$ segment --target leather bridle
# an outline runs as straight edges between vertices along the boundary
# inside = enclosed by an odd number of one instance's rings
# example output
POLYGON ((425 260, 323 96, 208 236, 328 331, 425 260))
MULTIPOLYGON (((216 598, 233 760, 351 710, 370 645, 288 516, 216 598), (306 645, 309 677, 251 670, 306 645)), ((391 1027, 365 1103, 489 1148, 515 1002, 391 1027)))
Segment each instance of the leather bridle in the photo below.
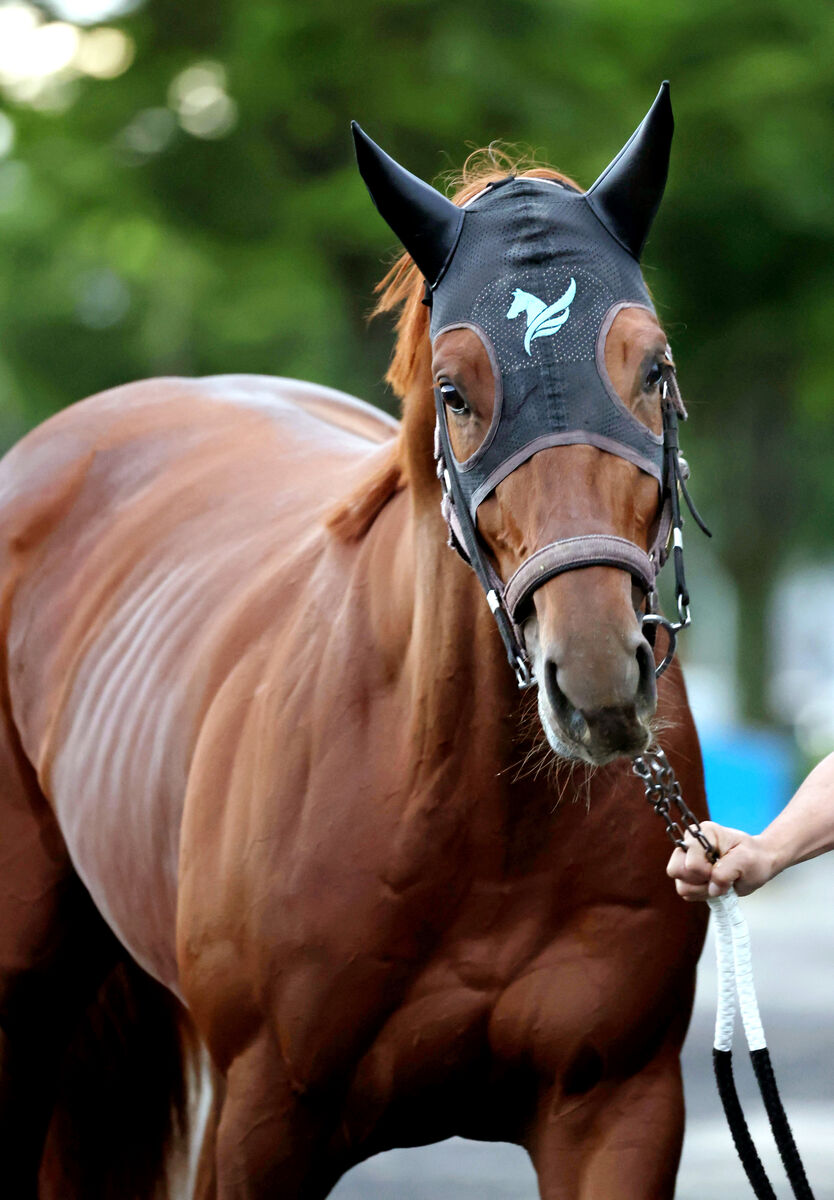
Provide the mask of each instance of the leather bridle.
POLYGON ((565 572, 592 566, 607 566, 626 571, 643 594, 645 607, 640 616, 646 639, 654 647, 657 630, 662 627, 669 640, 665 653, 654 673, 659 677, 675 657, 677 633, 691 623, 690 600, 684 572, 681 495, 697 524, 707 536, 711 535, 692 502, 686 484, 689 469, 679 450, 678 421, 686 416, 670 354, 662 366, 663 465, 658 516, 653 544, 648 552, 632 542, 612 534, 588 534, 557 540, 534 551, 504 584, 487 553, 461 488, 456 459, 451 445, 444 402, 439 388, 434 389, 437 415, 435 430, 435 458, 442 491, 442 513, 449 529, 449 543, 473 569, 483 589, 521 690, 536 683, 520 626, 534 592, 547 581, 565 572), (671 621, 658 611, 657 576, 670 555, 670 543, 674 569, 677 621, 671 621))

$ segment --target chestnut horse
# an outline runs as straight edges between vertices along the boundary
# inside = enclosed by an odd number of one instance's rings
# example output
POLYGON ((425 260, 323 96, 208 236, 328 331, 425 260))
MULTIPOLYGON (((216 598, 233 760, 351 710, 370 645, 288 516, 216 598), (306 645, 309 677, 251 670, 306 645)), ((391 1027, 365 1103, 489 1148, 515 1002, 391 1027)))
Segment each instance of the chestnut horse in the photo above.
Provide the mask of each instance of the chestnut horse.
MULTIPOLYGON (((403 306, 390 381, 403 400, 401 425, 344 394, 292 381, 248 376, 151 380, 113 389, 63 411, 27 436, 0 464, 2 647, 0 950, 2 1185, 15 1200, 163 1196, 164 1157, 185 1102, 185 1070, 200 1046, 210 1055, 213 1095, 196 1192, 224 1200, 324 1197, 347 1169, 376 1151, 456 1136, 521 1143, 530 1152, 545 1200, 657 1200, 672 1197, 684 1123, 679 1054, 687 1026, 705 921, 701 906, 681 905, 664 876, 664 835, 623 755, 647 744, 655 686, 634 664, 645 650, 628 573, 602 565, 561 573, 537 589, 524 632, 538 679, 557 661, 560 703, 542 689, 541 718, 564 750, 555 757, 515 680, 475 575, 447 546, 433 455, 435 377, 454 377, 487 424, 496 386, 483 344, 462 328, 430 345, 422 278, 406 258, 388 279, 380 307, 403 306), (581 737, 563 713, 567 702, 588 721, 581 737)), ((478 528, 504 580, 533 548, 565 536, 605 530, 648 548, 658 508, 657 482, 632 463, 587 443, 548 447, 510 474, 481 506, 478 528)), ((667 343, 654 315, 638 306, 620 310, 605 342, 605 365, 623 406, 659 431, 659 393, 643 376, 667 343)), ((659 680, 657 710, 665 748, 694 810, 704 813, 700 755, 679 668, 659 680)), ((502 172, 469 176, 456 201, 461 204, 502 172)), ((544 168, 523 178, 564 178, 544 168)))

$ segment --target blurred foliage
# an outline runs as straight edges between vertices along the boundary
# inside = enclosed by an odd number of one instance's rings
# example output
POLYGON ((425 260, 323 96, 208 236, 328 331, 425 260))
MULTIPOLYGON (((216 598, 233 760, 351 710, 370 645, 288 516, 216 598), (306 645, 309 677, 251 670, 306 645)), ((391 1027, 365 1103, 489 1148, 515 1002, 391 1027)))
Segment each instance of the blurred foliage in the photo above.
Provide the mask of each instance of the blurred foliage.
POLYGON ((347 8, 334 0, 151 0, 115 23, 136 43, 132 65, 115 79, 74 78, 50 108, 7 102, 16 142, 0 165, 0 442, 6 445, 36 420, 78 397, 126 380, 160 373, 264 372, 306 377, 391 406, 381 381, 391 343, 390 328, 363 321, 392 243, 354 170, 348 123, 354 116, 398 159, 427 179, 461 165, 469 149, 501 138, 528 148, 588 185, 640 120, 663 77, 670 77, 678 127, 669 188, 646 255, 646 273, 674 345, 691 419, 686 435, 696 495, 714 526, 721 556, 741 591, 747 712, 763 711, 763 609, 772 578, 789 556, 830 546, 834 532, 834 357, 830 349, 834 312, 834 206, 831 195, 834 129, 834 6, 822 0, 479 0, 354 0, 347 8), (215 130, 191 132, 182 108, 183 72, 201 66, 221 82, 233 106, 215 130))

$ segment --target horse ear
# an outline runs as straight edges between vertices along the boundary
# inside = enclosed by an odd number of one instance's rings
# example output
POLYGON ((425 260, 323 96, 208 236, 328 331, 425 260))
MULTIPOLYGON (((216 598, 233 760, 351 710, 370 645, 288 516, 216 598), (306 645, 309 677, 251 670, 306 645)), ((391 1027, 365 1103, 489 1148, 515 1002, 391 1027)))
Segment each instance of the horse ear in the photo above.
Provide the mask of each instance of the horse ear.
POLYGON ((464 212, 440 193, 402 167, 370 139, 354 120, 352 128, 359 170, 378 211, 411 255, 419 269, 432 288, 439 282, 455 250, 464 218, 464 212))
POLYGON ((640 125, 620 152, 586 193, 586 199, 596 215, 616 240, 638 261, 665 188, 674 126, 668 81, 664 81, 653 104, 640 125))

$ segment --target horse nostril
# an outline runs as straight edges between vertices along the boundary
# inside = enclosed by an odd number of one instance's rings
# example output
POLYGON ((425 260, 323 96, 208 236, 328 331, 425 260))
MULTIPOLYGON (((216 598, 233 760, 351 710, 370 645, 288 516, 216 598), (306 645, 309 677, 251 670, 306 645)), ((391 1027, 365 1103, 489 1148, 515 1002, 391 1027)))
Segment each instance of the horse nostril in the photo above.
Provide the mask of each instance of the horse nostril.
POLYGON ((641 638, 636 651, 636 655, 639 671, 639 679, 637 691, 637 707, 643 713, 652 713, 656 710, 657 696, 657 691, 654 656, 651 648, 645 638, 641 638))
POLYGON ((545 686, 549 702, 560 724, 567 734, 577 742, 586 743, 590 740, 590 728, 582 713, 570 702, 558 683, 558 669, 556 663, 549 659, 545 663, 545 686))

